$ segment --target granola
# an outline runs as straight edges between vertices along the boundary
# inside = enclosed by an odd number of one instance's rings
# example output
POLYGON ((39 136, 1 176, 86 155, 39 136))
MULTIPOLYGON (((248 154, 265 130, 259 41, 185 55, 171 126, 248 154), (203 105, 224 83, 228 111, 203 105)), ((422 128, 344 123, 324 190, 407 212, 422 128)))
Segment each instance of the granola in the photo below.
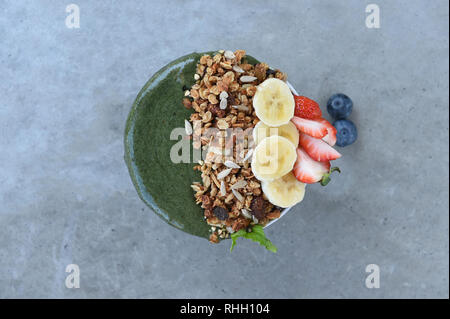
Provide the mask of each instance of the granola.
POLYGON ((271 204, 264 195, 259 182, 252 173, 250 162, 253 150, 253 140, 245 137, 243 147, 234 147, 235 138, 227 136, 229 129, 238 128, 244 130, 251 129, 259 122, 252 105, 252 100, 258 85, 268 78, 276 78, 286 81, 286 74, 278 70, 272 70, 265 62, 254 65, 247 63, 244 50, 238 50, 234 52, 221 50, 213 55, 203 55, 200 59, 194 76, 195 84, 185 92, 182 102, 183 106, 194 111, 185 125, 187 133, 200 136, 200 140, 193 140, 193 148, 206 150, 206 158, 193 168, 201 172, 202 182, 194 182, 191 186, 195 193, 195 200, 204 210, 204 218, 211 227, 210 241, 216 243, 220 239, 227 238, 232 233, 255 224, 264 225, 280 216, 280 209, 271 204), (209 128, 216 128, 220 133, 209 136, 205 134, 209 128))

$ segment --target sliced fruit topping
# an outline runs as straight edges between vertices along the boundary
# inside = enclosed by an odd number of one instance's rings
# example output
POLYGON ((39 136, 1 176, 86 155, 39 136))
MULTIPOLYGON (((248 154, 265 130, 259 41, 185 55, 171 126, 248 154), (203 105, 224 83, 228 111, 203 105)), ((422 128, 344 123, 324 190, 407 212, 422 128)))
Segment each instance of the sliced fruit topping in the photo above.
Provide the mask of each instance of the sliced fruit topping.
POLYGON ((262 189, 267 198, 272 204, 280 207, 285 208, 292 206, 302 201, 304 197, 305 191, 305 184, 299 181, 292 172, 290 172, 282 177, 278 179, 272 181, 266 182, 262 182, 262 189))
POLYGON ((328 133, 328 130, 326 125, 315 120, 309 120, 294 116, 291 120, 300 132, 302 132, 310 136, 317 138, 321 138, 325 137, 328 133))
POLYGON ((308 154, 313 160, 318 161, 325 162, 336 159, 341 157, 341 154, 332 147, 322 140, 317 138, 315 138, 301 132, 300 137, 300 145, 308 154))
POLYGON ((313 100, 308 98, 304 96, 300 96, 294 95, 295 105, 295 109, 294 114, 295 116, 307 119, 318 119, 322 117, 322 112, 320 108, 318 103, 313 100))
POLYGON ((301 182, 310 184, 318 182, 322 179, 324 175, 328 173, 330 169, 330 162, 318 162, 313 160, 303 149, 297 147, 297 160, 294 166, 293 172, 296 178, 301 182))
POLYGON ((316 120, 319 122, 323 124, 327 127, 328 134, 324 137, 321 139, 323 140, 331 146, 334 146, 336 142, 336 135, 337 131, 335 127, 328 121, 327 120, 322 118, 323 119, 316 120))
POLYGON ((339 93, 332 96, 331 96, 327 103, 327 110, 330 115, 335 119, 344 119, 348 117, 351 113, 352 112, 353 104, 352 100, 346 95, 341 93, 339 93))
POLYGON ((357 131, 356 127, 353 122, 352 122, 348 120, 339 120, 334 123, 334 124, 337 130, 337 142, 336 144, 341 147, 344 147, 351 144, 355 142, 357 138, 357 131))
POLYGON ((253 130, 253 138, 256 146, 266 137, 276 135, 282 136, 286 138, 293 143, 296 148, 299 142, 299 133, 295 125, 290 121, 286 124, 278 127, 271 127, 267 125, 260 121, 256 125, 253 130))
POLYGON ((291 171, 296 160, 297 155, 296 152, 296 148, 287 138, 275 135, 263 139, 255 149, 251 165, 252 171, 256 178, 262 181, 273 180, 281 177, 291 171))
POLYGON ((294 107, 295 105, 293 96, 287 84, 281 80, 275 78, 271 78, 266 80, 258 86, 255 94, 253 98, 253 105, 257 117, 267 125, 273 127, 277 127, 288 123, 294 114, 294 107))

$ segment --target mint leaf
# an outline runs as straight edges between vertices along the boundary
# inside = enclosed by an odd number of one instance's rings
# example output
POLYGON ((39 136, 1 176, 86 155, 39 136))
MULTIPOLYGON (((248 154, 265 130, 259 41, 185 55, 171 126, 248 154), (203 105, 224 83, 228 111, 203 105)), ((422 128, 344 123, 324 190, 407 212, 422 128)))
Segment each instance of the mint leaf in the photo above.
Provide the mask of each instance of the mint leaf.
POLYGON ((331 167, 328 173, 324 174, 321 180, 321 184, 322 186, 326 186, 330 181, 330 176, 332 173, 332 172, 336 171, 340 173, 341 173, 339 167, 331 167))
POLYGON ((230 252, 231 252, 236 244, 236 239, 240 237, 244 237, 247 232, 243 229, 240 230, 236 232, 231 234, 232 244, 230 248, 230 252))
POLYGON ((231 234, 232 244, 230 248, 230 252, 231 252, 236 244, 236 240, 241 237, 244 238, 250 239, 258 243, 263 246, 268 250, 275 253, 277 252, 277 247, 274 245, 272 243, 265 235, 263 228, 261 225, 254 225, 251 232, 247 232, 246 230, 242 229, 235 233, 231 234))

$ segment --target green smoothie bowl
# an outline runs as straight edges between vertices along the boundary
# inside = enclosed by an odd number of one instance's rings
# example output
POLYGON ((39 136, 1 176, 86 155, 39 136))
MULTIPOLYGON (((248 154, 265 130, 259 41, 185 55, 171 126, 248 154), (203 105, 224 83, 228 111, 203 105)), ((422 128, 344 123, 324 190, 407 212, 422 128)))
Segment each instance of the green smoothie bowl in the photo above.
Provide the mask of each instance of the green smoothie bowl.
POLYGON ((303 199, 305 186, 298 176, 305 176, 299 159, 304 156, 298 146, 301 132, 294 115, 296 92, 286 80, 286 74, 272 68, 239 50, 234 52, 222 51, 194 53, 178 58, 161 69, 151 77, 138 94, 127 119, 124 139, 125 147, 125 161, 134 185, 140 197, 148 207, 167 223, 187 233, 206 238, 215 243, 230 237, 234 242, 239 237, 252 239, 275 253, 276 248, 264 235, 263 228, 272 224, 303 199), (277 169, 274 174, 267 172, 266 161, 277 161, 277 169), (243 132, 242 147, 235 146, 239 135, 235 132, 243 132), (277 144, 277 155, 273 155, 273 143, 277 144), (215 135, 204 132, 214 130, 215 135), (269 109, 276 107, 276 112, 269 109))

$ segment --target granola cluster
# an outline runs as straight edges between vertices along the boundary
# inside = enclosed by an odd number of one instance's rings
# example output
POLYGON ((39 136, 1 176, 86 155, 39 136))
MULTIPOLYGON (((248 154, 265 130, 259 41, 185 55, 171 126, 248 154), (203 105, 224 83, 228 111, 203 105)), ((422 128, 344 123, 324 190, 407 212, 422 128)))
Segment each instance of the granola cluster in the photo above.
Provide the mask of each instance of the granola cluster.
POLYGON ((195 200, 204 210, 204 216, 211 229, 210 242, 218 242, 220 238, 228 238, 229 234, 254 224, 264 225, 271 220, 279 217, 281 212, 279 208, 271 204, 265 197, 262 191, 260 182, 254 177, 250 165, 253 147, 253 142, 251 138, 245 139, 242 148, 232 146, 236 139, 226 137, 230 128, 252 129, 259 121, 252 107, 252 100, 256 90, 256 86, 268 78, 275 77, 285 81, 287 76, 279 70, 271 70, 265 62, 254 65, 246 62, 244 50, 234 51, 220 51, 213 56, 205 55, 200 58, 194 77, 196 82, 185 94, 183 101, 184 107, 194 110, 186 124, 186 131, 193 140, 193 148, 205 150, 206 154, 204 161, 200 161, 193 169, 201 171, 202 182, 194 182, 191 186, 195 192, 195 200), (210 128, 218 128, 219 134, 209 135, 205 132, 210 128), (240 158, 240 162, 229 158, 233 159, 240 158))

